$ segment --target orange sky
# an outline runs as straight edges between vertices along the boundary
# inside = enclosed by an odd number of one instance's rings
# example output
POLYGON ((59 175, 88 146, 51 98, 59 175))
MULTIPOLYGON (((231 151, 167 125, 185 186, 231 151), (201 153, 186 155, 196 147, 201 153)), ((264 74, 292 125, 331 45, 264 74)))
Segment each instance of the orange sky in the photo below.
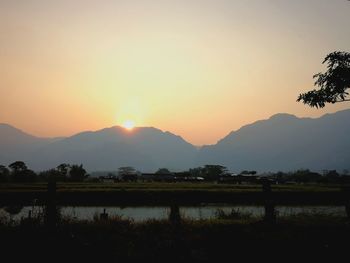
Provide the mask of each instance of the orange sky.
POLYGON ((214 143, 233 130, 259 119, 265 119, 276 113, 284 112, 302 116, 316 117, 328 112, 349 108, 350 104, 330 105, 321 110, 312 109, 295 101, 298 94, 313 88, 313 75, 325 68, 320 64, 327 53, 337 50, 350 51, 350 3, 344 0, 311 0, 307 1, 271 0, 236 1, 232 0, 153 0, 104 1, 82 0, 72 1, 0 0, 0 122, 8 123, 30 133, 40 136, 67 136, 85 130, 94 130, 121 124, 130 119, 138 126, 153 126, 180 135, 191 143, 198 145, 214 143))

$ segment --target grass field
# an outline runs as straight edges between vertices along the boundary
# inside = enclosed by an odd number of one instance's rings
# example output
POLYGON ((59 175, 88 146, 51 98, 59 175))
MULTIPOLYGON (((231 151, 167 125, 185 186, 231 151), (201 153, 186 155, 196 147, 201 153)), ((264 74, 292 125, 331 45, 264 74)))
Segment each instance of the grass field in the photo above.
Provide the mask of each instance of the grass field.
MULTIPOLYGON (((344 205, 349 199, 348 193, 342 190, 343 186, 337 185, 303 184, 304 185, 272 185, 272 194, 263 193, 261 185, 242 185, 226 184, 204 183, 58 183, 55 197, 58 204, 63 205, 169 205, 173 204, 184 205, 194 205, 204 203, 260 204, 263 204, 267 198, 279 204, 296 204, 304 205, 310 204, 321 205, 331 204, 344 205)), ((0 184, 0 205, 15 204, 31 204, 36 199, 44 203, 47 198, 47 184, 43 183, 35 183, 31 184, 0 184)))
MULTIPOLYGON (((153 183, 57 183, 57 191, 65 192, 76 191, 99 191, 97 192, 106 191, 134 191, 138 190, 143 191, 180 191, 184 190, 189 191, 213 191, 244 192, 262 192, 262 185, 256 185, 221 184, 211 183, 157 183, 151 182, 153 183)), ((272 185, 272 191, 283 192, 331 192, 340 191, 344 187, 340 185, 304 184, 297 184, 295 185, 272 185)), ((47 183, 30 183, 28 184, 0 184, 0 192, 17 191, 47 191, 47 183)))
POLYGON ((48 230, 42 225, 23 225, 12 227, 0 226, 0 243, 2 250, 2 256, 14 260, 36 260, 41 259, 50 260, 54 259, 66 260, 67 258, 77 260, 112 261, 141 260, 155 262, 179 262, 191 260, 198 261, 206 260, 219 261, 260 258, 279 261, 286 257, 306 260, 309 256, 314 260, 318 257, 330 256, 333 261, 347 255, 349 248, 348 237, 350 233, 350 226, 346 218, 333 218, 329 216, 322 218, 318 216, 310 216, 305 218, 283 218, 275 225, 266 224, 258 220, 220 220, 184 221, 177 225, 171 224, 168 220, 158 221, 151 220, 146 222, 138 223, 118 218, 94 222, 76 221, 63 222, 54 232, 48 230))

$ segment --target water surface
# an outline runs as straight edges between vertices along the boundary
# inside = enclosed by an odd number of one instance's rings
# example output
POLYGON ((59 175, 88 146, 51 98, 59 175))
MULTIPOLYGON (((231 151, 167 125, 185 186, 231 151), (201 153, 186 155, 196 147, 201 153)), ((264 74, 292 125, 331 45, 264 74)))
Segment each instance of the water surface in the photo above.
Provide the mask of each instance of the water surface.
MULTIPOLYGON (((79 206, 75 207, 69 206, 67 207, 61 207, 61 213, 64 217, 82 220, 92 220, 95 218, 99 218, 99 215, 105 211, 110 217, 119 216, 125 219, 131 219, 137 222, 139 222, 151 219, 160 220, 169 218, 170 208, 164 206, 150 207, 112 207, 90 206, 79 206)), ((187 218, 196 220, 205 219, 214 219, 218 210, 221 210, 228 213, 234 209, 246 214, 250 214, 255 217, 262 217, 264 214, 264 206, 244 206, 222 205, 205 205, 203 206, 198 206, 180 207, 180 214, 183 218, 187 218)), ((276 206, 277 216, 283 216, 303 214, 330 214, 344 217, 346 216, 345 207, 341 206, 307 206, 303 207, 283 206, 276 206)), ((31 210, 33 215, 42 213, 42 207, 36 207, 26 206, 17 214, 12 216, 13 221, 19 220, 23 217, 27 217, 31 210)), ((10 215, 2 209, 0 209, 0 216, 10 217, 10 215)))

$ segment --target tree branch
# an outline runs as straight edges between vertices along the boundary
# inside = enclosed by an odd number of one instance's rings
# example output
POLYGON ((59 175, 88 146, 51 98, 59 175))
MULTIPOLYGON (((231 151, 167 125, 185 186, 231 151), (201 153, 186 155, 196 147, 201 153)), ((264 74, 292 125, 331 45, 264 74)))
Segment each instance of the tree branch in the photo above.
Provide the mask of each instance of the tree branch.
MULTIPOLYGON (((345 102, 350 101, 350 99, 345 99, 343 100, 335 101, 335 103, 341 102, 345 102)), ((350 1, 350 0, 349 0, 349 1, 350 1)))

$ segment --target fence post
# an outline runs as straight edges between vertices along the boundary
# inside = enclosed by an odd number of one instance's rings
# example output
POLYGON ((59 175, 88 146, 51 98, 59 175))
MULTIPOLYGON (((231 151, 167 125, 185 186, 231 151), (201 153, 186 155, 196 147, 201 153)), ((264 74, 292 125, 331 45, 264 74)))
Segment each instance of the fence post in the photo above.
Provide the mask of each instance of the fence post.
POLYGON ((177 224, 181 222, 181 218, 179 208, 179 206, 174 204, 170 206, 170 208, 169 221, 174 224, 177 224))
POLYGON ((106 213, 106 209, 104 207, 103 213, 100 214, 100 220, 107 220, 108 218, 108 213, 106 213))
POLYGON ((47 190, 48 190, 47 194, 46 207, 46 222, 47 226, 51 229, 53 229, 56 227, 57 223, 57 219, 56 200, 56 181, 53 179, 49 179, 48 184, 47 190))
POLYGON ((350 203, 348 200, 345 206, 347 217, 350 221, 350 203))
POLYGON ((347 217, 350 221, 350 188, 346 187, 347 188, 343 188, 344 197, 345 201, 345 209, 347 216, 347 217))
POLYGON ((264 203, 265 201, 264 207, 265 211, 264 220, 265 222, 273 224, 276 223, 276 216, 275 205, 272 199, 271 194, 272 193, 271 188, 271 183, 267 180, 263 180, 262 183, 262 188, 264 195, 264 203))

